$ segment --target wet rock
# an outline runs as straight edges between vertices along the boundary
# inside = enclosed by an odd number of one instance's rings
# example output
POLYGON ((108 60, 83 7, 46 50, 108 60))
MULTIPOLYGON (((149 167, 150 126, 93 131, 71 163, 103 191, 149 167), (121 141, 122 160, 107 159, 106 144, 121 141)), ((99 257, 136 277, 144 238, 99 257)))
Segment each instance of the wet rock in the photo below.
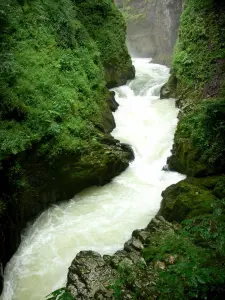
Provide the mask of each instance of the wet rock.
POLYGON ((124 246, 124 250, 129 251, 127 252, 131 252, 135 250, 137 251, 141 251, 143 249, 143 245, 141 241, 140 240, 133 237, 128 241, 126 242, 124 246))
POLYGON ((121 148, 124 152, 128 153, 128 157, 126 157, 130 160, 128 161, 133 161, 135 158, 134 152, 130 145, 123 143, 121 143, 121 148))
MULTIPOLYGON (((207 178, 203 179, 188 178, 173 185, 172 185, 162 192, 163 197, 160 208, 158 214, 164 216, 168 221, 173 222, 171 221, 181 222, 185 219, 189 219, 194 217, 198 215, 202 215, 207 214, 212 212, 212 203, 216 200, 215 196, 209 188, 202 186, 203 183, 207 184, 207 178)), ((215 186, 216 184, 216 178, 215 180, 215 186)))
MULTIPOLYGON (((177 38, 177 33, 179 24, 179 20, 182 10, 182 0, 163 0, 159 1, 155 0, 148 1, 142 0, 132 0, 127 5, 128 13, 133 13, 136 15, 141 15, 136 22, 128 21, 127 36, 128 45, 131 52, 134 56, 141 57, 152 57, 154 62, 169 65, 172 57, 173 48, 177 38)), ((115 1, 121 9, 122 7, 127 6, 123 0, 117 0, 115 1)))
POLYGON ((141 241, 144 244, 148 243, 149 239, 149 232, 145 230, 135 230, 134 232, 133 230, 132 236, 137 239, 141 241))
POLYGON ((164 84, 161 89, 160 92, 160 99, 166 99, 170 98, 170 90, 168 88, 167 84, 164 84))
MULTIPOLYGON (((152 220, 146 228, 142 230, 135 230, 132 235, 131 239, 125 243, 124 250, 119 250, 113 255, 104 255, 103 257, 98 253, 91 251, 83 251, 79 253, 73 261, 69 269, 67 285, 68 290, 72 293, 76 300, 100 299, 117 299, 116 295, 120 294, 120 299, 126 300, 133 299, 137 296, 134 292, 138 294, 138 299, 147 300, 145 299, 152 300, 157 298, 156 281, 155 268, 165 269, 167 263, 159 261, 154 266, 146 263, 142 255, 142 251, 144 247, 143 243, 151 243, 151 235, 156 232, 160 234, 166 230, 173 231, 173 226, 162 217, 158 216, 152 220)), ((172 264, 176 258, 171 256, 169 259, 168 263, 172 264)))
POLYGON ((101 299, 104 295, 108 300, 112 294, 107 288, 110 284, 114 277, 114 273, 112 269, 98 253, 91 251, 81 251, 76 257, 73 261, 69 269, 67 280, 67 288, 69 291, 77 300, 82 299, 101 299))
POLYGON ((163 166, 162 170, 165 171, 169 171, 169 169, 168 164, 167 164, 163 166))
POLYGON ((107 99, 108 105, 109 103, 110 110, 114 112, 118 109, 119 105, 116 101, 115 98, 115 93, 114 91, 110 91, 109 97, 107 99))

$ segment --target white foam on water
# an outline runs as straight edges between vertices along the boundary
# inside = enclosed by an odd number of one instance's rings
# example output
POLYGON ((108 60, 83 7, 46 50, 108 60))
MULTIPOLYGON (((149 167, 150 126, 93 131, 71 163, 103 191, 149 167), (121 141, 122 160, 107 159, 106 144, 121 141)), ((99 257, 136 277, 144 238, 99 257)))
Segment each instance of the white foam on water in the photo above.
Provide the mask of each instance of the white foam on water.
POLYGON ((134 59, 134 64, 136 68, 136 79, 121 87, 115 89, 117 102, 121 105, 115 115, 117 127, 113 132, 113 136, 123 142, 130 144, 134 150, 136 158, 128 169, 110 183, 102 187, 93 187, 85 190, 69 201, 50 208, 41 215, 24 233, 20 247, 6 267, 4 288, 2 300, 41 300, 52 291, 65 285, 68 268, 77 253, 81 250, 93 250, 103 254, 110 254, 123 247, 124 242, 128 239, 134 229, 145 227, 158 210, 160 205, 162 191, 168 186, 181 180, 184 176, 175 172, 166 172, 161 170, 170 152, 177 121, 177 111, 173 99, 159 100, 159 88, 168 80, 169 72, 168 67, 150 63, 150 59, 134 59))

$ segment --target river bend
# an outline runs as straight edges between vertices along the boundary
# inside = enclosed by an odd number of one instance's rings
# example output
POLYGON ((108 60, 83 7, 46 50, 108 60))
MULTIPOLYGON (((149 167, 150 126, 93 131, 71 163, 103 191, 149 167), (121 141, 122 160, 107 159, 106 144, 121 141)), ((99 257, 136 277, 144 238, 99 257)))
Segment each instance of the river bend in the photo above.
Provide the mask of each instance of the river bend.
POLYGON ((160 87, 167 81, 169 74, 169 69, 165 66, 149 63, 150 59, 134 59, 136 70, 136 79, 121 87, 115 89, 117 102, 121 105, 115 115, 117 127, 113 132, 113 136, 123 142, 130 144, 135 152, 135 160, 128 169, 110 183, 102 187, 92 187, 78 194, 70 201, 54 206, 43 212, 39 218, 25 230, 20 247, 7 265, 5 272, 5 282, 2 300, 41 300, 52 291, 65 285, 67 270, 76 254, 81 250, 93 250, 103 254, 111 254, 121 248, 134 229, 145 227, 150 220, 158 211, 161 199, 161 192, 168 186, 181 180, 185 177, 175 172, 166 172, 161 170, 170 152, 177 121, 177 110, 172 99, 159 100, 160 87))

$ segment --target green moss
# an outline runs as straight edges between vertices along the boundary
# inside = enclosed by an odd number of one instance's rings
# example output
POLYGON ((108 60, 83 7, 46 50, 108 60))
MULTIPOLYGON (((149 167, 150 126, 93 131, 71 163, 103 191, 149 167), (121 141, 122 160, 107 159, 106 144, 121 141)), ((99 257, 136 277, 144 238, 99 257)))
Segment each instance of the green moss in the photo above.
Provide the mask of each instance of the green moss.
POLYGON ((190 176, 201 176, 217 174, 221 174, 224 172, 225 164, 225 142, 224 138, 225 126, 224 122, 225 114, 225 99, 218 99, 214 100, 206 100, 200 104, 196 105, 191 111, 186 112, 181 116, 175 135, 175 140, 172 152, 172 156, 167 160, 171 169, 177 170, 190 176))
MULTIPOLYGON (((118 78, 123 72, 125 82, 127 69, 133 67, 125 43, 125 26, 122 17, 112 2, 108 0, 96 1, 75 2, 70 0, 26 1, 7 0, 7 5, 1 5, 0 9, 1 13, 0 20, 3 26, 0 35, 1 54, 0 58, 2 70, 1 74, 0 95, 1 100, 0 107, 0 160, 4 161, 13 160, 17 166, 16 159, 23 160, 24 153, 35 153, 39 160, 41 156, 50 165, 62 155, 68 153, 77 159, 86 155, 87 149, 96 148, 96 143, 101 153, 104 152, 104 147, 98 140, 99 132, 108 133, 114 128, 115 124, 112 114, 107 103, 108 92, 106 88, 105 73, 107 69, 105 65, 106 61, 116 65, 118 78), (115 32, 119 33, 116 41, 114 40, 115 32)), ((19 161, 21 168, 21 173, 23 168, 23 162, 19 161)))
POLYGON ((3 216, 4 216, 6 209, 6 203, 0 199, 0 219, 2 215, 3 216))
POLYGON ((211 204, 216 198, 212 193, 212 192, 199 186, 194 185, 184 180, 176 184, 171 186, 165 190, 162 194, 163 198, 160 209, 159 213, 169 221, 175 221, 180 222, 184 220, 184 219, 188 219, 196 216, 210 213, 212 210, 211 204))
POLYGON ((34 217, 50 204, 60 200, 68 199, 80 190, 93 184, 103 184, 126 168, 131 155, 131 150, 122 146, 111 138, 107 144, 108 134, 116 125, 107 101, 109 94, 106 85, 114 86, 127 81, 132 65, 125 43, 125 27, 123 19, 112 0, 91 1, 55 0, 41 1, 6 0, 0 3, 0 148, 0 170, 2 182, 0 189, 0 196, 6 209, 4 231, 5 242, 0 250, 0 259, 7 260, 19 244, 20 231, 28 220, 34 217), (112 76, 107 77, 111 70, 111 66, 115 67, 112 76))
POLYGON ((224 260, 224 224, 224 201, 213 202, 212 214, 205 216, 200 216, 184 222, 174 231, 167 231, 161 232, 157 230, 151 235, 149 245, 143 249, 143 255, 147 263, 152 267, 156 266, 160 262, 165 268, 155 268, 156 289, 159 294, 157 299, 205 299, 222 299, 225 293, 224 286, 225 279, 224 260))
POLYGON ((75 1, 79 12, 78 16, 82 23, 84 24, 91 36, 96 42, 98 46, 105 71, 105 77, 108 87, 117 86, 125 83, 127 79, 134 79, 134 71, 129 54, 128 53, 125 41, 126 33, 126 26, 125 21, 122 15, 111 0, 106 0, 103 2, 95 0, 90 0, 86 1, 75 1), (92 18, 89 17, 91 14, 92 18))
POLYGON ((169 221, 175 221, 180 222, 186 219, 189 219, 197 216, 211 213, 213 209, 212 204, 217 199, 221 199, 225 198, 225 191, 224 187, 225 181, 225 176, 212 176, 214 177, 196 178, 192 178, 190 177, 182 181, 167 188, 162 194, 163 198, 160 210, 158 214, 163 216, 169 221))
POLYGON ((181 18, 179 30, 179 37, 176 44, 173 57, 172 68, 172 78, 176 77, 176 86, 168 84, 167 88, 170 92, 171 96, 175 95, 176 97, 181 99, 179 106, 187 105, 187 100, 183 101, 182 99, 189 99, 190 105, 202 98, 207 97, 211 97, 224 95, 224 86, 225 78, 224 74, 225 66, 225 40, 224 36, 225 28, 225 22, 224 18, 225 6, 223 1, 207 0, 203 1, 189 0, 181 18))
POLYGON ((11 154, 16 154, 27 149, 47 136, 49 140, 54 139, 60 144, 70 148, 69 141, 77 139, 77 143, 82 147, 82 139, 88 140, 91 147, 92 136, 96 134, 95 125, 102 122, 104 113, 109 114, 109 109, 106 103, 107 92, 105 88, 105 73, 111 72, 110 64, 115 67, 114 75, 116 79, 113 85, 118 85, 121 80, 126 81, 128 77, 128 70, 132 68, 131 60, 125 44, 125 29, 124 20, 111 0, 97 1, 74 2, 69 0, 49 0, 44 3, 40 1, 28 2, 22 6, 16 1, 8 0, 8 5, 4 5, 1 10, 2 18, 6 15, 8 19, 1 35, 1 52, 0 59, 2 67, 0 91, 1 103, 0 125, 1 129, 0 139, 1 143, 0 155, 1 159, 11 154), (65 136, 69 137, 67 146, 65 136))

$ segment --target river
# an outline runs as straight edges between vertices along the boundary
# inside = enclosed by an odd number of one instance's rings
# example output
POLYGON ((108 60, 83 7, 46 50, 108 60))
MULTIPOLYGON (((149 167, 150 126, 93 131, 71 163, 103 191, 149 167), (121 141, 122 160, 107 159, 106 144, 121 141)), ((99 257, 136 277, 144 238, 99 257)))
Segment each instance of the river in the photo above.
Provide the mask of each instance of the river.
POLYGON ((112 135, 121 141, 131 145, 135 153, 135 159, 128 169, 110 183, 102 187, 92 187, 76 195, 72 200, 50 208, 41 214, 38 219, 23 232, 22 241, 18 250, 7 265, 5 271, 5 280, 2 300, 41 300, 52 291, 65 285, 68 267, 75 256, 80 250, 93 250, 103 254, 111 254, 121 248, 129 237, 134 229, 145 227, 159 209, 161 198, 161 193, 166 187, 183 179, 184 176, 175 172, 166 172, 161 170, 170 152, 177 121, 177 115, 178 111, 175 107, 174 99, 159 100, 160 87, 167 81, 169 74, 169 69, 164 66, 151 63, 149 59, 135 59, 134 64, 136 68, 136 79, 121 87, 114 89, 117 101, 120 105, 118 111, 114 114, 117 126, 112 135))

